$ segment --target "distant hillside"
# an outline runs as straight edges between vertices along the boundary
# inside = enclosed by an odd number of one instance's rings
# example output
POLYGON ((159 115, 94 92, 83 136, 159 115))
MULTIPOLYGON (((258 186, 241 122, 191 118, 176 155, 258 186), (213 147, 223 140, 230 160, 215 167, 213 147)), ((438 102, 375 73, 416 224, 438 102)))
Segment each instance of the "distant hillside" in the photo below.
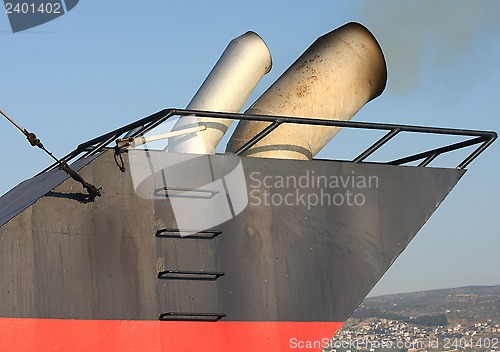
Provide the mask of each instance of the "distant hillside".
POLYGON ((367 298, 348 321, 348 323, 358 324, 360 320, 366 320, 371 318, 399 320, 428 326, 439 325, 447 325, 447 323, 469 323, 473 321, 490 321, 496 323, 500 323, 500 285, 495 286, 476 286, 448 289, 435 290, 411 293, 397 294, 367 298))
POLYGON ((466 352, 497 351, 499 346, 500 320, 500 286, 468 287, 389 295, 369 298, 364 301, 330 343, 325 347, 324 352, 368 352, 375 351, 379 352, 410 351, 418 352, 441 351, 461 351, 466 352))

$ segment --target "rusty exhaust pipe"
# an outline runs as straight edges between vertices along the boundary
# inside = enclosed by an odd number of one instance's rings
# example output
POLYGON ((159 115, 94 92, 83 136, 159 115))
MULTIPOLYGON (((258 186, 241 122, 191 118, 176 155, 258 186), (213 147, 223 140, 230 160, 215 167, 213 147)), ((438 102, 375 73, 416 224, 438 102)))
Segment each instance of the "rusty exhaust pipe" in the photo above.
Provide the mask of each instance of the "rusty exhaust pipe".
MULTIPOLYGON (((381 48, 369 30, 357 23, 349 23, 317 39, 245 113, 253 114, 304 117, 339 120, 349 120, 369 101, 380 95, 385 88, 387 77, 386 63, 381 48)), ((340 129, 336 127, 297 125, 286 124, 279 127, 244 153, 245 156, 271 158, 308 160, 315 156, 331 139, 340 129)), ((250 139, 266 127, 269 122, 240 121, 227 146, 227 152, 235 152, 250 139)))

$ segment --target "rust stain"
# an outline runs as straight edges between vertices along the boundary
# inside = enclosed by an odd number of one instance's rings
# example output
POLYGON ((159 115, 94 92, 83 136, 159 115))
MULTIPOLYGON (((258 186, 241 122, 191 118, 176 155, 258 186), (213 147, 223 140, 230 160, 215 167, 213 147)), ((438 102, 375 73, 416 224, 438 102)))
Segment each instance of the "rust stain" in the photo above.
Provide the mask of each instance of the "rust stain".
POLYGON ((311 90, 310 86, 306 85, 301 85, 296 88, 296 95, 300 98, 302 98, 306 96, 311 94, 311 90))
POLYGON ((315 61, 317 59, 321 58, 320 62, 324 61, 323 60, 319 54, 317 54, 313 57, 303 62, 299 65, 297 66, 296 70, 298 71, 305 67, 308 63, 315 61))

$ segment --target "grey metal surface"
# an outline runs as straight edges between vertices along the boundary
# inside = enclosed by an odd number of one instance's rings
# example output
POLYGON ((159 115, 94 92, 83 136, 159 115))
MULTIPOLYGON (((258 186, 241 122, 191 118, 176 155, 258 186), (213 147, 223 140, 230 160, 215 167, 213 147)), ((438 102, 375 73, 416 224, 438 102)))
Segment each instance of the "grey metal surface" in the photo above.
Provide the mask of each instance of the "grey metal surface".
MULTIPOLYGON (((169 199, 147 199, 136 195, 126 158, 126 173, 120 172, 113 159, 113 151, 107 151, 80 170, 83 177, 103 188, 103 195, 94 202, 82 202, 80 185, 68 179, 33 203, 30 189, 35 193, 39 191, 34 180, 28 181, 20 194, 27 198, 19 204, 32 204, 0 227, 0 316, 85 319, 158 319, 161 313, 175 312, 227 314, 224 320, 283 321, 345 321, 434 211, 463 174, 465 170, 409 167, 328 161, 306 161, 242 158, 248 192, 253 192, 244 211, 217 227, 222 233, 213 239, 179 238, 163 238, 155 236, 157 231, 177 226, 169 199), (354 188, 366 195, 364 206, 308 206, 303 204, 274 206, 256 205, 259 195, 266 191, 284 195, 297 190, 285 187, 269 189, 256 180, 265 176, 303 176, 308 171, 317 176, 377 176, 377 188, 343 187, 340 191, 354 188), (224 272, 217 280, 166 280, 158 278, 158 273, 166 270, 224 272)), ((234 166, 236 156, 211 156, 213 165, 220 165, 219 173, 224 173, 224 165, 234 166)), ((317 187, 303 187, 300 191, 311 194, 318 191, 317 187)), ((323 192, 336 193, 340 190, 329 186, 323 192)), ((175 154, 163 153, 164 158, 176 158, 175 154)), ((48 182, 59 183, 55 174, 48 182)))

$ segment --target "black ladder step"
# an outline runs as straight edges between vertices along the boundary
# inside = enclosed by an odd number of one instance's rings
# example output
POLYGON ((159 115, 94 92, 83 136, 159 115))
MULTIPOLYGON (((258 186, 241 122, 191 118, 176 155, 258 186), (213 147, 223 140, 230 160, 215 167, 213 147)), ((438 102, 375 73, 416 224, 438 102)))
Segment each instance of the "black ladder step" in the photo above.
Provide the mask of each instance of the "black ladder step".
POLYGON ((186 239, 214 239, 223 232, 216 230, 205 230, 201 231, 185 229, 165 228, 167 229, 161 229, 156 232, 155 236, 159 238, 165 238, 186 239))
POLYGON ((205 189, 198 189, 177 187, 173 187, 167 188, 168 187, 163 187, 154 190, 154 197, 176 198, 199 199, 212 199, 221 192, 217 190, 205 189))
POLYGON ((173 270, 165 270, 167 271, 162 271, 158 273, 158 279, 175 280, 194 280, 213 281, 217 280, 217 279, 225 274, 222 272, 195 271, 173 270))
POLYGON ((226 314, 220 313, 197 313, 175 312, 168 312, 160 315, 158 320, 167 321, 198 321, 215 322, 220 320, 226 316, 226 314))

